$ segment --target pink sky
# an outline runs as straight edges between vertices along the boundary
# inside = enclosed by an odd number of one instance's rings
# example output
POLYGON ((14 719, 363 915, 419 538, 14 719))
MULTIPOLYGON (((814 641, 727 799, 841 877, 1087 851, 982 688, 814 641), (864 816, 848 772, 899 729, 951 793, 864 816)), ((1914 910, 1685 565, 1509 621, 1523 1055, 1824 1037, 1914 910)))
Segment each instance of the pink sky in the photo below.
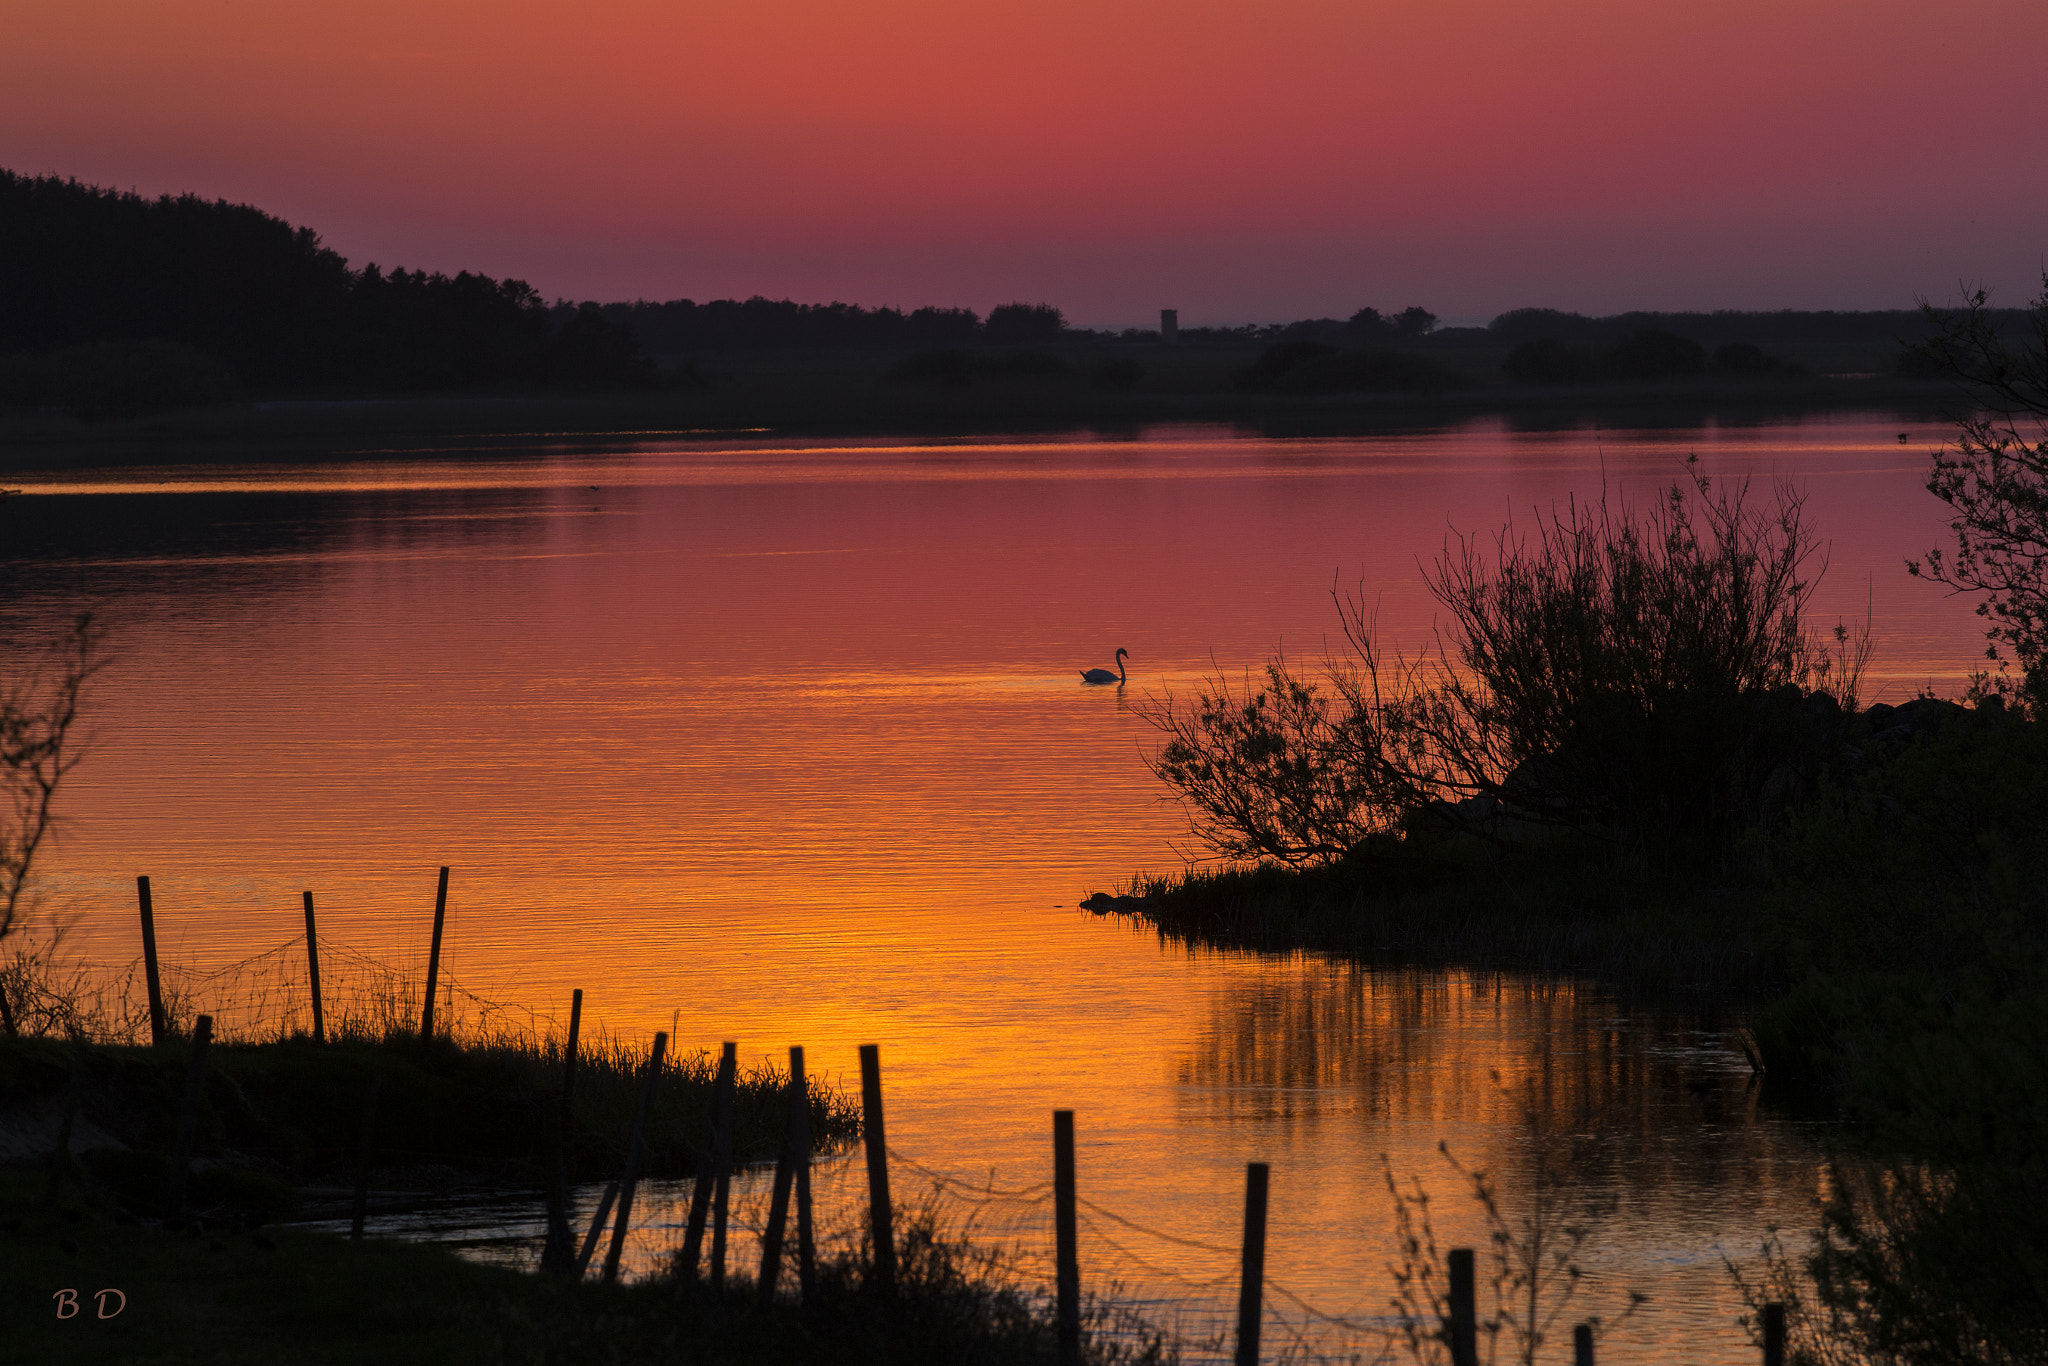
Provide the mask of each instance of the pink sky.
POLYGON ((1082 323, 1134 323, 1174 305, 1186 323, 1267 320, 1418 303, 1456 319, 1532 304, 1604 313, 1629 308, 1903 307, 1977 280, 2015 304, 2034 290, 2048 246, 2048 126, 2037 101, 2048 9, 2036 0, 1737 0, 1683 6, 1658 0, 862 0, 493 0, 191 0, 0 0, 0 165, 155 193, 186 190, 248 202, 314 227, 351 261, 521 276, 552 297, 780 296, 906 306, 1048 300, 1082 323))

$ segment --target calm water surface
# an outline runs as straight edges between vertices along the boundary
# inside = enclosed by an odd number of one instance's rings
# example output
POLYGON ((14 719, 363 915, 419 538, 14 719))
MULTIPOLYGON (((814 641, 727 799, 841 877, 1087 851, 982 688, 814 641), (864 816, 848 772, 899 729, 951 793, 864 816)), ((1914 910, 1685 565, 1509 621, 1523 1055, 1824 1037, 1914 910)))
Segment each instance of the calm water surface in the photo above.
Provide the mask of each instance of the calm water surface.
MULTIPOLYGON (((854 1076, 857 1043, 883 1046, 893 1144, 907 1163, 1009 1189, 1049 1180, 1048 1110, 1077 1110, 1083 1197, 1176 1243, 1093 1214, 1083 1232, 1088 1271, 1193 1317, 1232 1295, 1234 1246, 1246 1160, 1273 1164, 1272 1280, 1328 1313, 1383 1312, 1391 1220, 1382 1159, 1427 1186, 1446 1242, 1482 1236, 1437 1143, 1496 1176, 1511 1212, 1527 1199, 1539 1144, 1523 1118, 1527 1097, 1553 1135, 1578 1135, 1573 1192, 1611 1204, 1589 1249, 1589 1310, 1613 1312, 1627 1287, 1653 1296, 1602 1360, 1748 1361, 1719 1257, 1749 1253, 1768 1222, 1802 1225, 1818 1180, 1814 1135, 1758 1106, 1724 1023, 1633 1017, 1587 983, 1356 968, 1320 959, 1190 951, 1073 907, 1136 870, 1178 867, 1185 823, 1145 768, 1144 699, 1336 642, 1330 587, 1363 584, 1390 639, 1420 643, 1433 617, 1420 569, 1453 531, 1482 532, 1602 489, 1647 500, 1696 452, 1710 476, 1798 479, 1831 552, 1820 617, 1872 615, 1877 697, 1956 687, 1982 649, 1971 607, 1903 574, 1903 561, 1946 538, 1921 472, 1942 434, 1871 415, 1783 425, 1523 432, 1492 422, 1409 435, 1285 440, 1176 428, 1127 439, 878 442, 760 438, 505 448, 352 463, 11 475, 25 494, 0 506, 0 625, 19 637, 91 605, 112 625, 119 657, 95 700, 96 747, 67 796, 71 822, 45 883, 71 952, 112 965, 134 957, 133 876, 151 874, 164 953, 196 974, 280 945, 300 931, 299 891, 315 890, 329 942, 416 969, 424 958, 436 865, 454 866, 446 963, 467 993, 559 1018, 580 986, 595 1024, 635 1039, 673 1025, 685 1050, 736 1038, 753 1059, 804 1043, 814 1072, 854 1076), (1083 688, 1075 675, 1122 647, 1132 654, 1128 688, 1083 688)), ((1042 1202, 995 1202, 985 1226, 1034 1247, 1051 1225, 1042 1202)))

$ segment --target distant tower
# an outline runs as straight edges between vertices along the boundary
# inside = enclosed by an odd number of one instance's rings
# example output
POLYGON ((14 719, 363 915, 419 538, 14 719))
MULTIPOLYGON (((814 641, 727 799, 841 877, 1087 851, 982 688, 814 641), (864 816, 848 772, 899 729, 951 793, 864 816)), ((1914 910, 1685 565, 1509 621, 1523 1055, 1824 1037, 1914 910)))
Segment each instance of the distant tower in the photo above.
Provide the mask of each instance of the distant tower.
POLYGON ((1162 309, 1160 313, 1160 331, 1162 344, 1169 346, 1176 345, 1178 336, 1177 309, 1162 309))

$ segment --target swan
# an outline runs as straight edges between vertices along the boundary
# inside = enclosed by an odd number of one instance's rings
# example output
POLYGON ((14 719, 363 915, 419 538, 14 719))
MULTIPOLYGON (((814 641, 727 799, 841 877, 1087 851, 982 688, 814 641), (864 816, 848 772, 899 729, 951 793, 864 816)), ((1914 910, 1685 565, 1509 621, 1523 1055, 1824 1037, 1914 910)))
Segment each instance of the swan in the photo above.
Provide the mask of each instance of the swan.
POLYGON ((1128 653, 1126 649, 1120 647, 1116 651, 1117 671, 1113 673, 1106 669, 1097 668, 1081 671, 1082 682, 1089 684, 1106 684, 1115 683, 1121 685, 1126 682, 1123 662, 1128 653))

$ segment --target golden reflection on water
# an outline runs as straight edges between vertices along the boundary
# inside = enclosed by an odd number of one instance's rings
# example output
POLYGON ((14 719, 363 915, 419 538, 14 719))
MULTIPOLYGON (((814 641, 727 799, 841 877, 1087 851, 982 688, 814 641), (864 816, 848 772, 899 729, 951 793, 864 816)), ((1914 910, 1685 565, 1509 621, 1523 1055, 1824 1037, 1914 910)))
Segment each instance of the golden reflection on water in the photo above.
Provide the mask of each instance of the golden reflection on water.
MULTIPOLYGON (((1970 607, 1905 578, 1899 565, 1945 534, 1894 418, 1665 432, 1513 432, 1496 423, 1380 438, 1269 440, 1181 430, 1133 441, 793 442, 778 438, 416 457, 409 463, 11 476, 0 627, 27 628, 93 603, 114 626, 119 657, 95 702, 96 748, 67 797, 70 823, 45 885, 71 951, 114 964, 134 955, 134 875, 151 874, 164 952, 196 973, 284 943, 299 932, 299 892, 316 891, 326 938, 418 973, 425 958, 436 865, 453 865, 446 971, 475 995, 559 1018, 573 987, 589 992, 589 1024, 639 1038, 674 1022, 686 1050, 737 1037, 750 1058, 806 1044, 815 1074, 851 1076, 857 1043, 883 1044, 895 1144, 932 1170, 1042 1182, 1050 1108, 1078 1110, 1084 1194, 1142 1224, 1222 1247, 1235 1243, 1244 1161, 1274 1163, 1274 1278, 1330 1308, 1383 1307, 1388 1205, 1381 1157, 1428 1182, 1447 1229, 1480 1233, 1435 1144, 1525 1190, 1540 1146, 1522 1112, 1577 1138, 1578 1183, 1617 1202, 1597 1245, 1602 1277, 1645 1280, 1662 1307, 1606 1360, 1652 1359, 1681 1332, 1698 1362, 1747 1360, 1716 1251, 1743 1252, 1773 1217, 1797 1226, 1815 1179, 1815 1151, 1796 1127, 1757 1106, 1725 1032, 1622 1014, 1600 991, 1566 982, 1365 970, 1310 958, 1191 952, 1072 908, 1135 870, 1173 868, 1184 826, 1139 759, 1153 738, 1136 705, 1214 670, 1254 670, 1276 645, 1311 660, 1334 633, 1330 583, 1363 580, 1392 639, 1421 640, 1432 615, 1418 566, 1445 538, 1612 484, 1640 498, 1675 476, 1692 448, 1715 477, 1798 475, 1834 552, 1820 616, 1875 611, 1876 685, 1898 697, 1960 679, 1980 650, 1970 607), (1128 689, 1079 686, 1120 645, 1132 651, 1128 689)), ((1229 1258, 1102 1227, 1100 1271, 1181 1303, 1230 1270, 1229 1258)))

